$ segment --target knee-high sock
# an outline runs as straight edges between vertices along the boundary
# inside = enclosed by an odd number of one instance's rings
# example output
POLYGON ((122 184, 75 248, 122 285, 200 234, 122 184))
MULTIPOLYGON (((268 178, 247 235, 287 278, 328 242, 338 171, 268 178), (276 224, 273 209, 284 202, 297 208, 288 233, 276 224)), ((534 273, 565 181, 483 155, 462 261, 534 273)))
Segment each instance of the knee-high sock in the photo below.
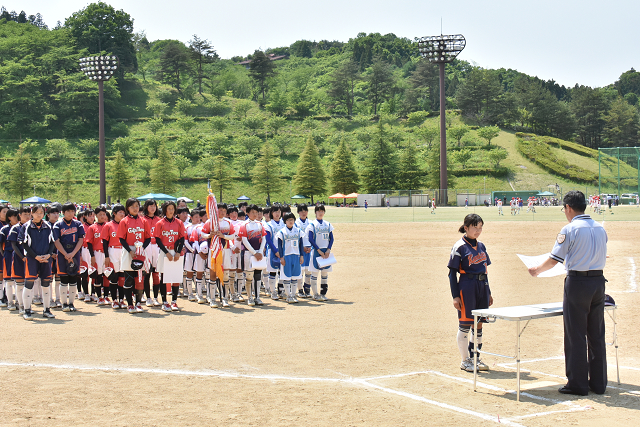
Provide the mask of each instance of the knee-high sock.
POLYGON ((244 276, 245 275, 241 272, 236 275, 237 281, 236 291, 237 295, 241 295, 243 287, 244 287, 245 280, 244 276))
POLYGON ((64 306, 64 304, 68 304, 69 298, 68 299, 70 285, 66 284, 67 283, 63 284, 61 283, 60 287, 61 291, 61 302, 64 306))
POLYGON ((151 284, 150 285, 151 274, 146 272, 143 276, 143 291, 146 295, 148 300, 150 298, 151 284))
POLYGON ((268 277, 269 289, 272 294, 276 293, 278 291, 278 287, 276 279, 276 276, 270 273, 269 273, 268 277))
POLYGON ((56 301, 61 301, 62 297, 61 282, 59 277, 58 277, 55 284, 55 293, 56 301))
POLYGON ((4 297, 4 290, 6 289, 7 285, 7 280, 5 279, 4 278, 1 285, 0 283, 0 299, 1 301, 4 297))
POLYGON ((202 279, 196 279, 196 292, 199 299, 203 298, 202 279))
POLYGON ((290 298, 293 296, 291 292, 292 288, 291 284, 292 284, 291 280, 284 280, 283 282, 284 288, 287 294, 287 297, 290 298))
POLYGON ((82 277, 79 275, 75 277, 75 281, 77 289, 77 293, 83 292, 82 291, 82 277))
POLYGON ((41 292, 41 282, 40 278, 37 278, 34 282, 34 284, 32 292, 32 301, 33 299, 34 298, 41 298, 42 293, 41 292))
MULTIPOLYGON (((470 332, 469 342, 468 347, 469 356, 474 357, 475 346, 474 343, 474 334, 473 336, 474 329, 472 328, 470 332)), ((481 350, 482 348, 482 329, 478 329, 477 334, 477 350, 481 350)))
POLYGON ((22 297, 25 310, 30 310, 33 297, 33 289, 30 289, 26 286, 24 286, 23 291, 23 297, 22 297))
POLYGON ((296 285, 297 291, 299 291, 303 290, 303 274, 305 273, 302 273, 300 277, 296 280, 296 285))
POLYGON ((262 282, 264 283, 266 291, 269 293, 272 292, 271 289, 271 284, 269 281, 269 274, 266 270, 262 270, 261 273, 262 282))
POLYGON ((469 328, 459 328, 457 334, 456 338, 458 347, 462 361, 468 357, 469 333, 469 328))
POLYGON ((127 301, 128 306, 132 306, 134 305, 133 300, 133 287, 128 287, 130 288, 122 288, 124 289, 124 293, 127 301))
POLYGON ((310 292, 310 285, 311 277, 311 273, 307 270, 305 274, 303 275, 305 276, 304 283, 305 292, 308 293, 310 292))
POLYGON ((21 283, 16 283, 16 296, 20 307, 24 307, 23 297, 24 283, 20 284, 21 283))
POLYGON ((172 302, 176 302, 178 298, 179 288, 178 284, 172 284, 173 286, 171 287, 172 297, 172 302))
POLYGON ((310 283, 311 289, 314 296, 315 296, 319 295, 317 289, 317 276, 313 275, 315 274, 314 272, 311 276, 310 283))
POLYGON ((253 292, 253 276, 255 273, 255 271, 248 271, 244 273, 246 274, 246 288, 247 296, 248 298, 252 298, 253 292))
MULTIPOLYGON (((74 280, 72 280, 69 286, 69 304, 74 304, 75 299, 77 294, 77 286, 74 286, 74 280)), ((77 281, 76 279, 76 283, 77 285, 77 281)))
POLYGON ((46 310, 50 308, 51 298, 51 287, 49 283, 47 286, 43 286, 42 289, 43 304, 43 308, 46 310))
POLYGON ((13 304, 14 302, 14 290, 15 282, 11 280, 8 280, 4 282, 6 283, 5 290, 7 297, 8 304, 13 304))
POLYGON ((260 273, 259 275, 254 273, 255 291, 255 296, 256 298, 260 296, 260 291, 262 284, 262 279, 261 281, 262 276, 260 273))
POLYGON ((321 293, 322 295, 326 295, 328 290, 328 285, 327 281, 328 277, 328 273, 324 272, 321 272, 321 293))
POLYGON ((143 300, 144 296, 144 289, 139 289, 141 290, 135 289, 134 292, 135 292, 136 300, 136 304, 141 304, 143 300))
POLYGON ((236 291, 235 292, 236 284, 235 285, 236 277, 236 272, 234 271, 230 271, 229 274, 229 293, 226 298, 231 298, 236 291))
MULTIPOLYGON (((158 289, 160 293, 162 300, 163 303, 166 303, 168 301, 167 298, 167 288, 166 284, 161 281, 159 285, 158 284, 158 289)), ((155 287, 154 285, 154 289, 155 291, 155 287)))

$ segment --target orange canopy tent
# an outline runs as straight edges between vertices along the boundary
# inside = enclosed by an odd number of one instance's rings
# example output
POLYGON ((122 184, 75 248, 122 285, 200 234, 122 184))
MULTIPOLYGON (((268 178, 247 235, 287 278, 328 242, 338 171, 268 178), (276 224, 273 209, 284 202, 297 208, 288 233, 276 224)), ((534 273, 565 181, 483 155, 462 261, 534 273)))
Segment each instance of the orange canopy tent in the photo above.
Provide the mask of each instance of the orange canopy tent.
POLYGON ((346 196, 340 193, 336 193, 328 197, 330 199, 342 199, 346 198, 346 196))
POLYGON ((351 193, 345 196, 345 198, 358 198, 356 197, 360 194, 353 192, 355 193, 351 193))

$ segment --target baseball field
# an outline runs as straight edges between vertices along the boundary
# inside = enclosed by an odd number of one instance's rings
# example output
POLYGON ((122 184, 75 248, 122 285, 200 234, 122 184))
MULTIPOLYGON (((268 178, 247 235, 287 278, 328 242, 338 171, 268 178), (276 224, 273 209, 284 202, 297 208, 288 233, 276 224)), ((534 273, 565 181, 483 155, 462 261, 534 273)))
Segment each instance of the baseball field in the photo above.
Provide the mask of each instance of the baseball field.
MULTIPOLYGON (((217 309, 180 299, 181 312, 167 314, 155 307, 137 315, 93 304, 77 303, 78 313, 65 313, 55 309, 56 319, 26 322, 16 312, 0 311, 0 425, 107 425, 112 426, 221 425, 338 426, 357 425, 510 425, 514 426, 601 425, 636 426, 640 417, 640 342, 632 312, 640 303, 640 253, 637 242, 640 207, 619 207, 595 218, 603 222, 608 234, 607 292, 616 299, 619 343, 620 385, 616 380, 615 350, 608 347, 609 387, 604 395, 568 396, 559 394, 556 389, 565 383, 562 317, 533 320, 522 334, 522 397, 517 403, 514 361, 487 355, 483 358, 492 370, 480 373, 478 391, 472 391, 473 374, 461 371, 456 341, 457 319, 449 291, 446 266, 452 245, 461 235, 456 231, 471 208, 437 208, 435 215, 427 208, 328 209, 326 219, 335 225, 334 253, 338 261, 329 277, 328 303, 303 300, 298 304, 267 300, 262 308, 235 304, 229 309, 217 309)), ((564 277, 532 278, 515 254, 538 255, 550 251, 557 234, 566 221, 559 207, 539 208, 535 214, 510 215, 508 206, 499 218, 496 208, 475 208, 485 221, 482 237, 491 258, 489 278, 496 307, 561 301, 564 277)), ((515 355, 515 324, 499 320, 485 327, 484 351, 515 355)), ((606 315, 609 341, 613 324, 606 315)))

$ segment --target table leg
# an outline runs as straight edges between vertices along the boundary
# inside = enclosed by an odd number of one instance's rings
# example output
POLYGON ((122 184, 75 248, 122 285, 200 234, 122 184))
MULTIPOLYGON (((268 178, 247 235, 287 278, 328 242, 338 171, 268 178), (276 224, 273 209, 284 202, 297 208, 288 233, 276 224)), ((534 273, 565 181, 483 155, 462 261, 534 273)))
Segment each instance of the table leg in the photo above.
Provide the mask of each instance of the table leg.
POLYGON ((520 399, 520 327, 520 323, 519 319, 516 323, 517 341, 516 363, 517 365, 517 400, 519 403, 520 399))
POLYGON ((473 334, 474 346, 474 392, 476 391, 477 373, 477 354, 478 356, 477 347, 477 338, 478 320, 478 316, 474 316, 473 334))

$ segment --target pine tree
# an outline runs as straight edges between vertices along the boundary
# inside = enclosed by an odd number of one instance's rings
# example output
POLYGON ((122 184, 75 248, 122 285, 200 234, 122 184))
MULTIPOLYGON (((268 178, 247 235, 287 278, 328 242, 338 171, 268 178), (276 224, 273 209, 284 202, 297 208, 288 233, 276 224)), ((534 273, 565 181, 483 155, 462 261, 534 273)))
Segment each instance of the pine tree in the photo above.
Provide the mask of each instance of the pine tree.
POLYGON ((75 182, 71 168, 66 168, 63 174, 63 179, 62 184, 60 190, 62 196, 64 200, 69 201, 71 197, 73 186, 75 182))
POLYGON ((424 177, 424 173, 418 162, 418 152, 414 144, 409 144, 403 151, 400 157, 398 176, 397 177, 398 187, 402 189, 413 190, 421 189, 422 182, 424 177))
POLYGON ((268 79, 276 74, 275 69, 275 65, 262 51, 256 50, 250 63, 249 76, 255 80, 262 94, 262 98, 264 101, 268 85, 268 79))
POLYGON ((176 188, 176 183, 178 176, 173 157, 162 143, 158 150, 158 158, 154 161, 153 166, 150 172, 151 184, 153 190, 168 194, 175 192, 176 188))
POLYGON ((338 146, 331 165, 331 172, 332 192, 338 192, 346 195, 358 191, 359 181, 358 174, 353 163, 351 150, 347 146, 343 139, 338 146))
POLYGON ((377 191, 394 189, 396 186, 396 177, 397 173, 396 154, 387 140, 387 135, 382 123, 378 122, 378 131, 374 135, 370 146, 368 155, 365 161, 365 169, 363 175, 363 181, 365 189, 368 193, 374 193, 377 191))
MULTIPOLYGON (((440 180, 440 144, 434 144, 427 154, 427 170, 425 184, 429 189, 441 189, 440 180)), ((448 154, 447 159, 447 168, 449 172, 447 175, 448 188, 453 188, 454 184, 454 178, 452 173, 450 173, 450 157, 448 154)))
POLYGON ((219 192, 218 202, 223 203, 223 191, 232 187, 233 180, 227 158, 221 155, 217 155, 209 158, 207 162, 203 161, 207 169, 206 176, 211 177, 211 187, 219 192))
POLYGON ((282 187, 284 183, 282 179, 280 163, 279 159, 270 143, 266 142, 261 149, 261 155, 252 171, 252 182, 254 185, 256 190, 267 195, 267 199, 270 204, 270 194, 279 191, 282 187))
POLYGON ((326 189, 326 179, 323 167, 320 161, 319 152, 311 135, 307 140, 306 144, 299 158, 297 166, 297 172, 293 179, 293 185, 297 194, 302 194, 311 197, 311 203, 314 203, 313 199, 315 195, 321 195, 325 193, 326 189))
POLYGON ((109 169, 111 177, 109 180, 109 191, 116 200, 125 200, 129 195, 132 182, 133 181, 129 169, 121 152, 117 150, 114 160, 110 162, 110 167, 109 169))
POLYGON ((30 177, 33 166, 30 154, 25 152, 25 149, 22 145, 17 151, 9 165, 9 176, 10 178, 7 183, 7 188, 14 194, 20 195, 20 199, 23 200, 27 192, 31 187, 31 181, 30 177))

